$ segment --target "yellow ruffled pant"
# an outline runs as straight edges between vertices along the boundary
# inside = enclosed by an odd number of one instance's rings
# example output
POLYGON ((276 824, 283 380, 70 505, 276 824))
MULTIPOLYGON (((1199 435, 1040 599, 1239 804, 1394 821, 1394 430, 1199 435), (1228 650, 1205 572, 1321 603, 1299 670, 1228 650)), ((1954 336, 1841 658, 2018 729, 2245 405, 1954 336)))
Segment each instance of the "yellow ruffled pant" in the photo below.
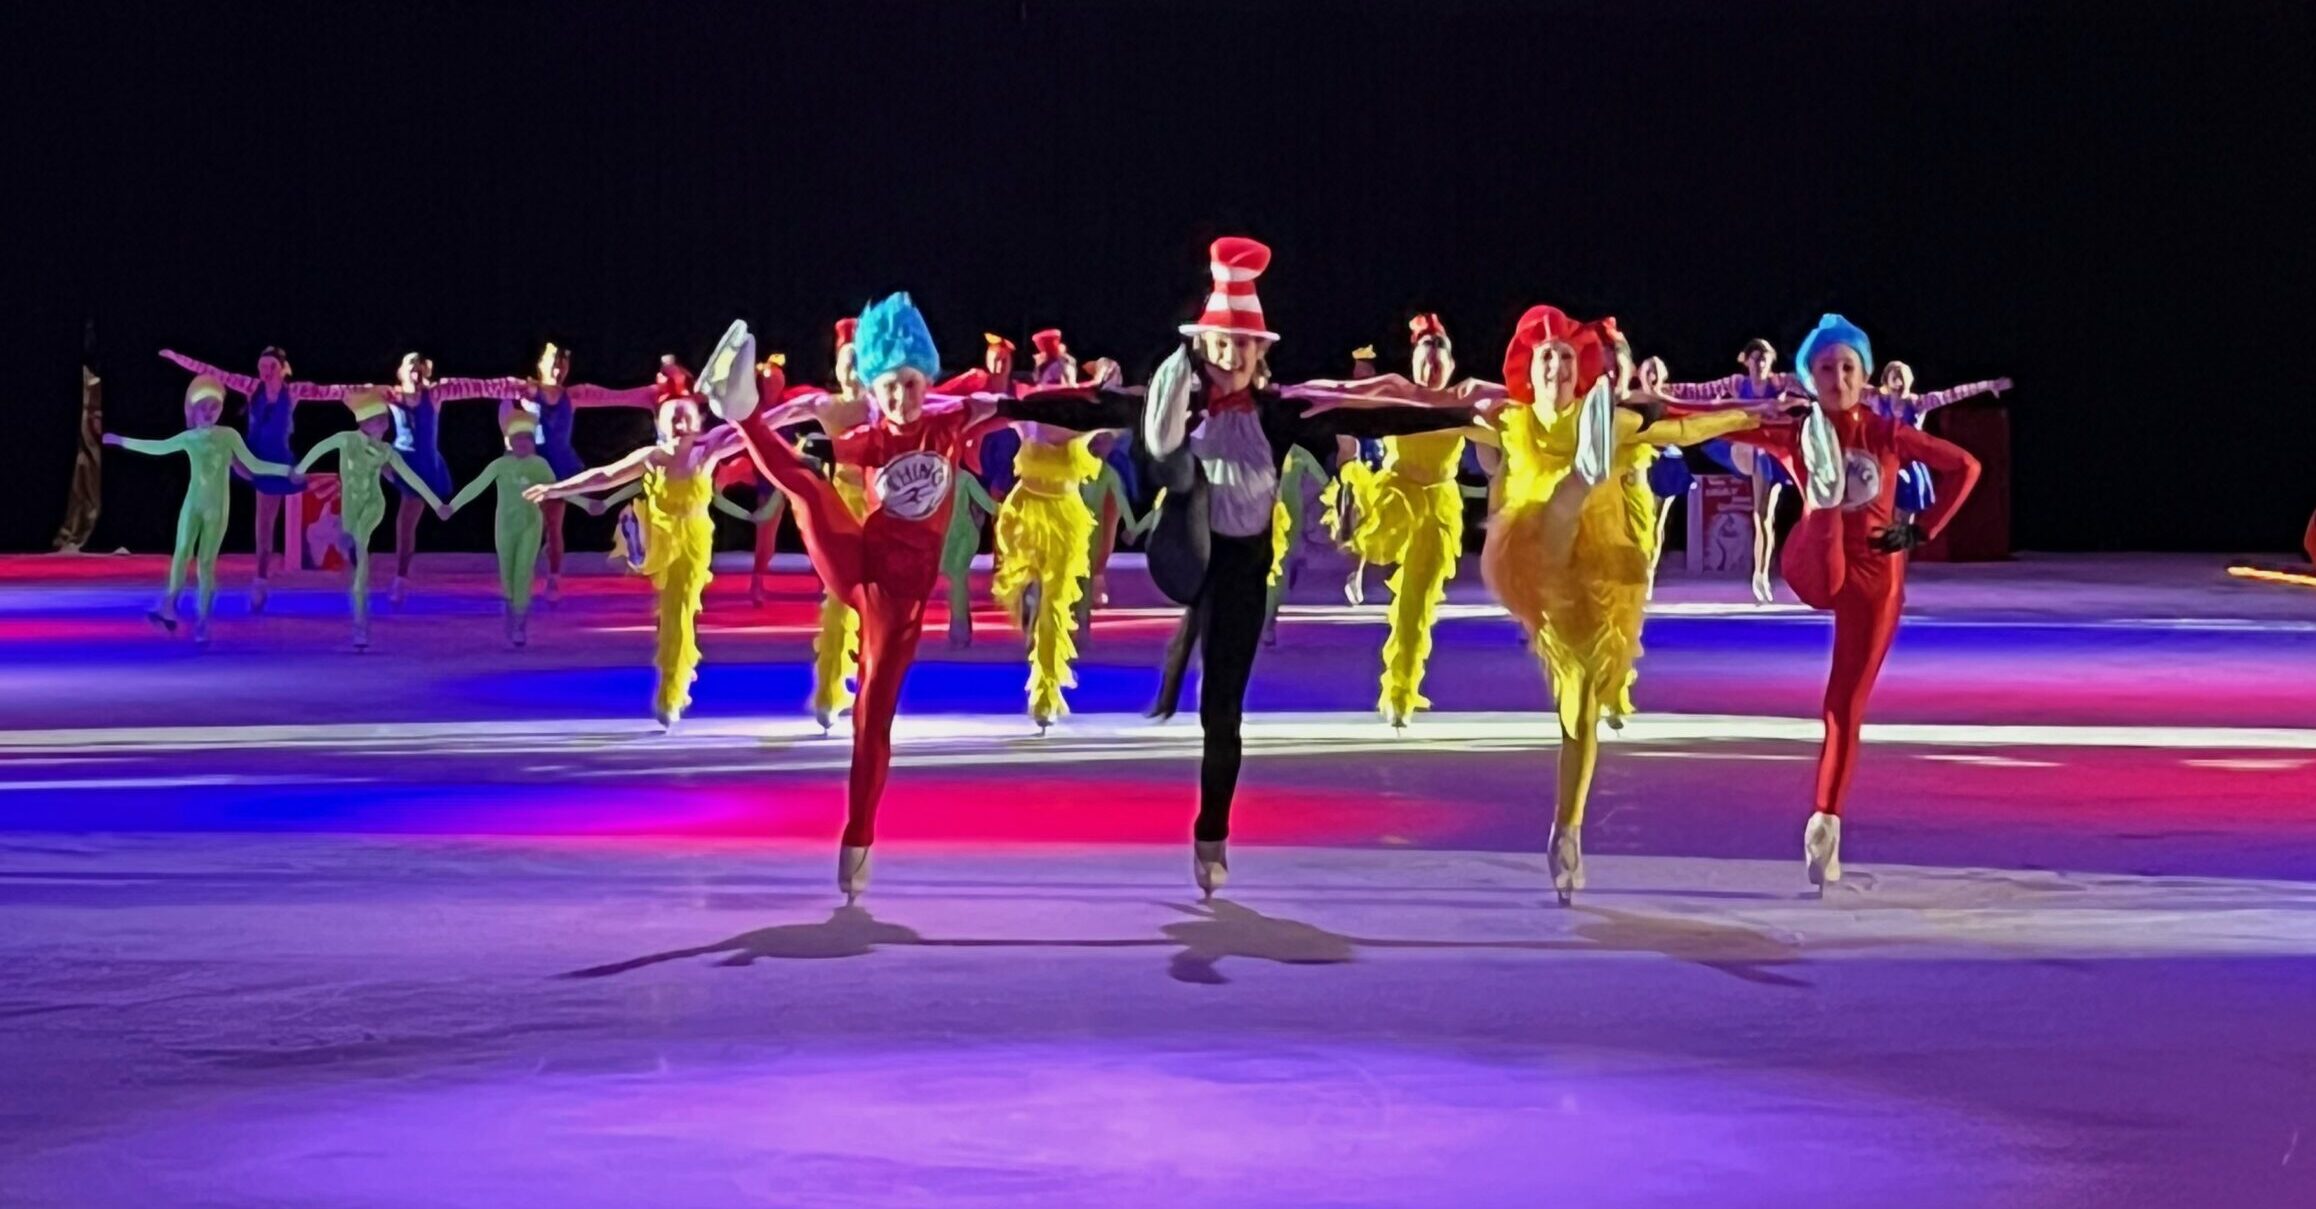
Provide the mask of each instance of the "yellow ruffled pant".
POLYGON ((995 573, 991 585, 992 596, 1026 628, 1029 651, 1028 703, 1030 715, 1042 724, 1067 713, 1064 690, 1076 686, 1072 664, 1077 653, 1074 635, 1076 609, 1091 571, 1090 553, 1096 521, 1082 494, 1082 485, 1100 466, 1078 441, 1064 446, 1025 441, 1015 461, 1017 481, 1001 504, 994 522, 995 573), (1032 616, 1021 618, 1022 600, 1033 585, 1038 592, 1032 616))
POLYGON ((1387 471, 1378 473, 1347 473, 1343 480, 1356 502, 1359 520, 1347 543, 1362 563, 1397 566, 1386 585, 1393 597, 1387 613, 1390 628, 1384 645, 1378 709, 1390 718, 1405 719, 1432 703, 1419 692, 1433 644, 1432 631, 1460 550, 1463 518, 1462 496, 1454 480, 1426 483, 1387 471))
POLYGON ((1573 477, 1561 480, 1549 498, 1508 500, 1489 530, 1482 567, 1491 591, 1526 629, 1550 683, 1562 734, 1556 819, 1563 829, 1582 824, 1597 757, 1597 728, 1604 715, 1614 722, 1630 712, 1648 580, 1648 551, 1634 536, 1650 532, 1627 515, 1631 494, 1610 483, 1588 490, 1573 477))

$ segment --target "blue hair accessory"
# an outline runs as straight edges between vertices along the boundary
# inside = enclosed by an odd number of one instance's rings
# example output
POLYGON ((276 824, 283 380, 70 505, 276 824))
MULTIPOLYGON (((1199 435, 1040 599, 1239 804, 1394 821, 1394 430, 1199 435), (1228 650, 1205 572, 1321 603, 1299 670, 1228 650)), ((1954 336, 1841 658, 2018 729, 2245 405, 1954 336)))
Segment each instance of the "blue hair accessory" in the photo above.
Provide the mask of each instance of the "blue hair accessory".
POLYGON ((1874 368, 1870 339, 1862 330, 1839 314, 1827 313, 1804 339, 1798 351, 1795 364, 1796 376, 1809 394, 1814 397, 1816 392, 1810 368, 1815 355, 1826 347, 1847 346, 1857 353, 1865 375, 1871 376, 1874 368))
POLYGON ((861 314, 855 341, 856 370, 862 384, 871 384, 884 375, 904 369, 916 369, 929 380, 936 378, 939 360, 933 338, 922 315, 904 291, 869 304, 861 314))

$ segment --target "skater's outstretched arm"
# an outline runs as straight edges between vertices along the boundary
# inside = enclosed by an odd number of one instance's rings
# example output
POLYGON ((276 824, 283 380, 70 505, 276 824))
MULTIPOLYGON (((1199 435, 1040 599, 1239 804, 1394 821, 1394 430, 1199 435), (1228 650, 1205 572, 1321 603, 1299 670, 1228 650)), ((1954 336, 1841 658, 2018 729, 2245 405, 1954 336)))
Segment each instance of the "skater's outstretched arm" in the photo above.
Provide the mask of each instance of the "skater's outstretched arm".
POLYGON ((982 483, 978 475, 961 471, 957 476, 958 504, 977 510, 982 517, 994 516, 999 507, 982 483))
POLYGON ((447 519, 451 510, 414 471, 397 451, 390 447, 386 450, 389 467, 419 495, 431 505, 440 518, 447 519))
POLYGON ((710 496, 709 506, 712 510, 745 522, 754 523, 759 519, 720 492, 716 492, 710 496))
POLYGON ((450 510, 455 513, 476 499, 487 489, 501 482, 513 463, 510 457, 503 455, 490 463, 469 483, 457 493, 449 503, 450 510))
POLYGON ((656 405, 658 393, 657 386, 649 384, 631 388, 617 389, 588 384, 580 384, 567 387, 568 396, 575 407, 584 408, 623 407, 650 409, 656 405))
POLYGON ((1637 431, 1637 439, 1647 444, 1660 447, 1688 446, 1760 425, 1761 417, 1752 410, 1731 409, 1662 418, 1646 424, 1637 431))
MULTIPOLYGON (((196 374, 205 374, 218 378, 227 388, 244 395, 255 395, 262 385, 261 380, 251 375, 237 374, 169 350, 163 350, 160 355, 171 362, 196 374)), ((284 384, 292 403, 315 401, 341 401, 352 387, 291 380, 284 384)))
POLYGON ((1141 416, 1145 401, 1140 396, 1088 387, 1041 390, 1019 397, 975 396, 974 402, 986 401, 994 420, 1035 423, 1079 433, 1098 432, 1105 429, 1132 428, 1141 416))
POLYGON ((187 452, 192 438, 192 430, 186 430, 169 438, 153 439, 127 437, 109 433, 104 436, 103 443, 132 452, 152 456, 160 456, 172 453, 187 452))
POLYGON ((1130 535, 1135 532, 1140 522, 1133 509, 1122 479, 1116 470, 1105 462, 1094 483, 1093 498, 1088 501, 1089 508, 1097 517, 1101 515, 1105 501, 1114 504, 1116 511, 1116 521, 1120 531, 1130 535))
POLYGON ((495 400, 528 397, 533 385, 528 379, 516 377, 484 378, 461 378, 435 379, 426 386, 437 403, 481 399, 495 400))
POLYGON ((571 497, 611 488, 640 479, 657 447, 648 445, 604 467, 593 468, 554 483, 529 487, 524 492, 525 498, 538 502, 550 499, 571 497))
MULTIPOLYGON (((1739 389, 1749 379, 1741 372, 1705 382, 1691 383, 1667 383, 1661 389, 1667 398, 1688 402, 1707 401, 1735 398, 1739 389)), ((1806 394, 1800 379, 1794 374, 1781 372, 1768 375, 1766 381, 1781 394, 1806 394)))
POLYGON ((356 432, 347 431, 334 434, 311 447, 295 468, 294 473, 302 476, 325 455, 340 453, 348 441, 359 436, 356 432))
POLYGON ((258 459, 249 448, 238 430, 219 426, 218 431, 222 433, 233 461, 253 476, 259 475, 288 477, 293 474, 293 467, 287 464, 258 459))
POLYGON ((217 379, 230 390, 246 395, 254 394, 261 384, 257 377, 234 373, 165 348, 158 355, 195 375, 207 375, 217 379))
POLYGON ((2000 395, 2013 387, 2008 377, 1999 379, 1976 382, 1918 395, 1906 400, 1914 406, 1918 415, 1925 415, 1938 408, 1984 394, 2000 395))

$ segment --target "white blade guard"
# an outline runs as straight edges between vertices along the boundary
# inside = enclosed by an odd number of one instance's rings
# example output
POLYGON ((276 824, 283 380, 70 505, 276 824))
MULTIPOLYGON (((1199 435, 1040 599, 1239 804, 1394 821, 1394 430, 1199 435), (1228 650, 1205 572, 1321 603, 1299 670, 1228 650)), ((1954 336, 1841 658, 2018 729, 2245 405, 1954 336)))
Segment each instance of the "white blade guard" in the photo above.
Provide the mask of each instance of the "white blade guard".
POLYGON ((744 320, 735 320, 721 338, 706 363, 700 378, 700 387, 714 413, 728 422, 739 423, 752 414, 759 404, 755 367, 755 341, 744 320))
POLYGON ((1843 501, 1845 469, 1840 443, 1821 405, 1813 402, 1802 426, 1801 441, 1802 460, 1807 481, 1804 487, 1808 504, 1814 508, 1839 507, 1843 501))
POLYGON ((1589 391, 1582 402, 1578 418, 1578 432, 1574 472, 1587 486, 1597 485, 1610 477, 1614 461, 1616 427, 1613 396, 1604 376, 1589 391))

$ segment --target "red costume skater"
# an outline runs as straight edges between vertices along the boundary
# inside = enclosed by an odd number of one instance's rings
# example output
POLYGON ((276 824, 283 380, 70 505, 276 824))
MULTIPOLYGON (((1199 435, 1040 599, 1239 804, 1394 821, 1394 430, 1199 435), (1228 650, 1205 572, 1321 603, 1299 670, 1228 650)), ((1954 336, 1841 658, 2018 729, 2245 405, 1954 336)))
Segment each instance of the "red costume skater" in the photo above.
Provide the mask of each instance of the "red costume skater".
MULTIPOLYGON (((925 610, 936 583, 960 465, 970 466, 983 433, 1014 419, 1060 420, 1054 403, 1030 415, 1014 399, 993 407, 986 399, 921 410, 913 418, 899 419, 880 402, 875 419, 834 437, 836 461, 864 470, 867 512, 856 520, 831 482, 778 436, 784 409, 732 405, 743 392, 724 392, 712 370, 710 393, 720 413, 735 423, 761 473, 789 498, 806 552, 829 592, 859 613, 860 641, 853 749, 839 868, 839 887, 852 899, 865 888, 877 810, 891 762, 891 731, 902 685, 919 643, 925 610)), ((929 333, 905 294, 869 306, 857 332, 857 367, 862 382, 879 391, 878 380, 907 370, 928 381, 937 363, 929 333)), ((748 366, 754 339, 736 324, 717 353, 717 361, 748 366)))
MULTIPOLYGON (((1840 878, 1838 816, 1856 764, 1865 707, 1897 629, 1910 549, 1938 535, 1969 495, 1981 473, 1977 460, 1960 447, 1856 404, 1856 396, 1836 401, 1830 396, 1808 421, 1779 423, 1729 434, 1727 440, 1767 450, 1805 490, 1805 513, 1781 550, 1780 572, 1802 603, 1834 613, 1834 646, 1823 708, 1825 734, 1817 769, 1814 807, 1829 823, 1813 818, 1805 847, 1812 879, 1820 885, 1840 878), (1899 522, 1896 501, 1900 469, 1913 461, 1929 467, 1934 487, 1933 505, 1908 524, 1899 522)), ((1803 346, 1800 368, 1809 382, 1813 357, 1833 357, 1839 347, 1857 353, 1861 377, 1871 369, 1870 345, 1862 331, 1829 314, 1803 346)))

